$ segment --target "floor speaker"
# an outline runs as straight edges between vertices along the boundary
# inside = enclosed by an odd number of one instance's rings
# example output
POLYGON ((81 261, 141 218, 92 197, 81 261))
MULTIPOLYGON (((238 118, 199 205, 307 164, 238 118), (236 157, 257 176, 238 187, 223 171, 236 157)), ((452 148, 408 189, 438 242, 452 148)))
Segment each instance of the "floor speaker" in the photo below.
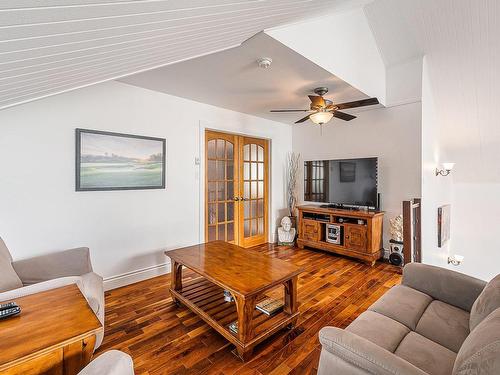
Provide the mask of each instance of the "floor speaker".
POLYGON ((403 266, 404 262, 403 247, 403 243, 399 241, 391 240, 390 241, 390 245, 391 249, 389 257, 389 262, 394 265, 399 266, 403 266))

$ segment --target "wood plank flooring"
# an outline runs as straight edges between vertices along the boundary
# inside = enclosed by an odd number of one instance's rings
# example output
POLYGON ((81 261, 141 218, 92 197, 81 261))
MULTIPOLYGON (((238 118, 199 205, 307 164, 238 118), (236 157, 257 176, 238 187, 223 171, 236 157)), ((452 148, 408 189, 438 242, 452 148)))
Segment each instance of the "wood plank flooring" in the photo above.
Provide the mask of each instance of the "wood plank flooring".
MULTIPOLYGON (((169 294, 170 275, 161 276, 107 292, 106 301, 105 339, 97 354, 112 349, 119 349, 133 356, 136 374, 252 374, 256 375, 279 374, 316 374, 320 351, 318 331, 325 326, 345 327, 391 287, 399 283, 401 278, 397 268, 378 261, 374 267, 350 259, 312 250, 274 246, 269 244, 253 249, 261 252, 302 266, 306 271, 299 276, 298 290, 299 310, 301 314, 297 326, 292 330, 283 330, 255 348, 253 359, 243 364, 231 351, 235 348, 185 307, 176 307, 169 294)), ((185 280, 200 277, 193 272, 184 270, 185 280)), ((282 297, 282 290, 278 289, 267 295, 275 297, 282 297)))

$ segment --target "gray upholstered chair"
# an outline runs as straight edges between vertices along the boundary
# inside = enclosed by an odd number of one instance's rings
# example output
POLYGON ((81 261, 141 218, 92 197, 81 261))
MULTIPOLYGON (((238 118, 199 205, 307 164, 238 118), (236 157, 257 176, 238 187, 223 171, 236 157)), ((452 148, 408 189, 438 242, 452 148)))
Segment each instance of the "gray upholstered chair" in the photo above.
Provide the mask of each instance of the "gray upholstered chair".
POLYGON ((348 326, 345 330, 327 326, 319 332, 322 346, 318 375, 330 374, 341 375, 351 374, 362 375, 370 374, 400 375, 500 375, 500 274, 488 283, 454 271, 422 264, 409 264, 404 268, 402 284, 392 288, 348 326))
MULTIPOLYGON (((13 261, 10 252, 0 237, 0 301, 5 301, 71 284, 77 284, 101 323, 104 324, 104 300, 103 281, 102 277, 93 272, 88 248, 82 247, 21 260, 13 261)), ((99 347, 103 338, 102 334, 96 338, 95 350, 99 347)))
POLYGON ((132 358, 126 353, 116 350, 110 350, 99 356, 86 366, 78 375, 134 375, 134 371, 132 358))

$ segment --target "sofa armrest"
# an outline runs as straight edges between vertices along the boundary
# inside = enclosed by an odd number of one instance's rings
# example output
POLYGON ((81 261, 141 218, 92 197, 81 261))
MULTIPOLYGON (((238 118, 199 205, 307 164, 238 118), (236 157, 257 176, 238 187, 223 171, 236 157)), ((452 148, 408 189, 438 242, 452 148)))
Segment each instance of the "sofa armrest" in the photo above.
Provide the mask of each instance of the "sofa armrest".
POLYGON ((126 353, 116 350, 110 350, 97 357, 81 371, 78 375, 134 375, 134 370, 132 358, 126 353))
MULTIPOLYGON (((103 278, 99 275, 98 275, 93 272, 85 274, 80 277, 82 286, 80 288, 87 300, 89 305, 96 315, 103 327, 104 327, 105 303, 104 297, 103 278)), ((95 350, 101 345, 103 338, 103 332, 96 335, 95 350)))
POLYGON ((82 278, 78 276, 70 276, 68 277, 58 278, 19 288, 0 293, 0 302, 5 302, 14 300, 19 298, 38 293, 62 287, 73 284, 76 284, 81 291, 83 289, 82 278))
MULTIPOLYGON (((402 374, 409 375, 427 375, 427 373, 418 368, 387 350, 353 333, 334 327, 326 327, 320 330, 319 336, 323 349, 341 359, 348 364, 360 370, 359 373, 382 375, 398 375, 402 374)), ((326 364, 321 362, 329 360, 329 358, 320 358, 320 368, 331 368, 326 364)))
POLYGON ((418 263, 410 263, 405 266, 403 270, 403 275, 402 284, 427 294, 436 299, 455 306, 470 312, 473 304, 486 285, 485 281, 454 271, 439 267, 418 263))
POLYGON ((26 259, 15 261, 11 264, 24 285, 29 285, 56 278, 70 276, 80 276, 84 274, 92 272, 92 268, 89 249, 85 247, 72 249, 48 254, 26 259))

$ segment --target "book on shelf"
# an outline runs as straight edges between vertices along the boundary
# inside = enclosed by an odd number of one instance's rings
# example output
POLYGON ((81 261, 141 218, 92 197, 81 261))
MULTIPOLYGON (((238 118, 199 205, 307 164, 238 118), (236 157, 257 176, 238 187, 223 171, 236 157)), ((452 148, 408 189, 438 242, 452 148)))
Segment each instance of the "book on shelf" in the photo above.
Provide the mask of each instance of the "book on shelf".
POLYGON ((231 323, 230 323, 228 327, 231 332, 235 334, 239 333, 238 332, 238 323, 239 322, 235 321, 231 323))
POLYGON ((279 312, 283 310, 284 304, 282 300, 271 298, 267 298, 257 304, 256 307, 257 310, 269 316, 270 316, 279 312))
POLYGON ((224 301, 227 302, 234 302, 234 299, 230 291, 228 290, 224 290, 224 301))

